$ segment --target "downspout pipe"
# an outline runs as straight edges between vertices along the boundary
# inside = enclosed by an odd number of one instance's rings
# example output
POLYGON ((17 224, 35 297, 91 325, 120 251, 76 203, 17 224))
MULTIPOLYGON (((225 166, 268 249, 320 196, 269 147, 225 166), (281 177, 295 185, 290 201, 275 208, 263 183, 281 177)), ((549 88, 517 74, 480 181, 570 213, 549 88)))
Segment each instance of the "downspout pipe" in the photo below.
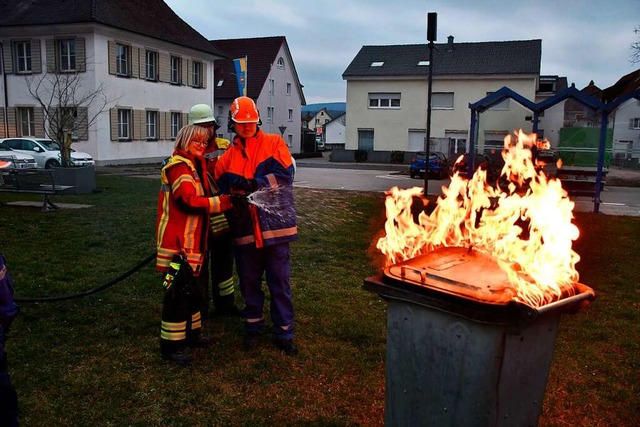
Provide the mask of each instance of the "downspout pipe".
POLYGON ((7 76, 6 69, 4 69, 4 45, 0 40, 0 64, 2 64, 3 70, 3 88, 4 96, 3 121, 4 131, 5 137, 9 137, 8 130, 8 95, 7 76))

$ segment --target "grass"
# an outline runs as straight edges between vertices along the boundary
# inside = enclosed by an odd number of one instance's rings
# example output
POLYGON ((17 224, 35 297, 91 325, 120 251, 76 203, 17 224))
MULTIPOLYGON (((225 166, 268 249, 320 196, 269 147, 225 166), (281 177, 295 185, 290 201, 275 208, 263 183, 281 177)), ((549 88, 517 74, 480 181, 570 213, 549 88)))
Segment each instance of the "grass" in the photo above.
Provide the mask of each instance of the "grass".
MULTIPOLYGON (((378 272, 371 244, 383 228, 383 198, 378 194, 297 189, 296 196, 301 239, 292 245, 292 284, 296 314, 297 340, 302 352, 298 357, 285 357, 268 342, 254 353, 242 352, 239 319, 211 319, 204 326, 216 344, 209 350, 197 350, 198 363, 190 369, 171 365, 159 358, 158 342, 162 292, 159 275, 150 264, 128 279, 100 293, 72 301, 23 305, 8 342, 10 370, 19 395, 22 426, 82 426, 303 425, 322 426, 383 425, 384 417, 386 302, 361 288, 363 279, 378 272)), ((563 316, 540 421, 543 426, 578 426, 640 425, 640 274, 636 265, 640 243, 640 219, 577 213, 576 222, 583 233, 574 248, 582 257, 579 267, 582 282, 596 289, 597 300, 576 314, 563 316)), ((6 254, 19 298, 65 294, 88 290, 116 277, 153 253, 158 181, 146 179, 98 175, 98 193, 54 198, 58 202, 91 204, 92 208, 44 213, 35 207, 0 206, 0 250, 6 254)), ((0 201, 25 200, 31 196, 3 194, 0 201)))

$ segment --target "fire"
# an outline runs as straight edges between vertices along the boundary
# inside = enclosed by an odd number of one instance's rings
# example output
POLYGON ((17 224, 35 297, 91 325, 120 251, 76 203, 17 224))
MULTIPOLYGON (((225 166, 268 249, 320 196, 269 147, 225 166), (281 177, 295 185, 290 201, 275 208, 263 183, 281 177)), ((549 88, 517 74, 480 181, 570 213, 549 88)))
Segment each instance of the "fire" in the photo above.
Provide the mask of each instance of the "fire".
POLYGON ((379 239, 376 246, 386 257, 387 266, 430 252, 440 247, 464 247, 488 254, 494 258, 507 275, 516 295, 514 299, 533 307, 538 307, 574 294, 579 277, 575 266, 581 257, 572 249, 572 242, 578 238, 579 230, 572 222, 574 205, 557 179, 548 177, 532 159, 530 147, 539 144, 535 134, 526 134, 521 130, 505 138, 502 153, 505 164, 502 170, 500 184, 488 184, 485 170, 479 168, 469 180, 454 173, 449 187, 442 187, 443 196, 438 198, 435 208, 429 216, 421 209, 415 222, 412 207, 417 200, 422 199, 422 188, 416 187, 404 190, 394 187, 386 193, 386 211, 385 236, 379 239))

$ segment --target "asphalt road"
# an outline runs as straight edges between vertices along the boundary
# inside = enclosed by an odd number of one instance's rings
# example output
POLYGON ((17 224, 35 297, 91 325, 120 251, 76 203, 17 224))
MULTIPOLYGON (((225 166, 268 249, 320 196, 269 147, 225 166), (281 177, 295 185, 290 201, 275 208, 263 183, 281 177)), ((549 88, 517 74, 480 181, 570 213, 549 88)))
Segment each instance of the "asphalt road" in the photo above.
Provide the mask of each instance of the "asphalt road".
MULTIPOLYGON (((384 192, 395 186, 404 189, 414 187, 423 187, 425 182, 421 179, 412 179, 406 174, 407 166, 397 165, 369 165, 357 164, 323 163, 321 159, 300 159, 297 163, 297 170, 294 183, 295 187, 304 188, 327 189, 353 191, 365 191, 384 192)), ((601 195, 601 203, 598 211, 603 214, 633 216, 640 216, 640 187, 624 187, 606 186, 601 195)), ((576 211, 594 212, 594 204, 590 197, 575 197, 576 211)), ((428 194, 442 194, 442 187, 449 185, 449 180, 440 180, 428 179, 428 194)))

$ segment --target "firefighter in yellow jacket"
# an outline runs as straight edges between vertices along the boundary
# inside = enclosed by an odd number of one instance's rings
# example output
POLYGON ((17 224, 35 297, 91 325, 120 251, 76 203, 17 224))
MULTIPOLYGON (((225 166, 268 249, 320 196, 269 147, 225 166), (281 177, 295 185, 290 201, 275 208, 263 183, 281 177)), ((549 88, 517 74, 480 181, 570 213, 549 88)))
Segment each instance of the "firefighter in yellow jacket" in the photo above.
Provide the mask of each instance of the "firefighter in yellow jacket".
MULTIPOLYGON (((211 283, 211 297, 214 308, 213 314, 223 316, 239 316, 240 311, 235 302, 233 275, 233 253, 231 233, 227 217, 228 213, 212 214, 210 218, 210 231, 208 241, 208 256, 209 260, 202 273, 210 275, 211 283)), ((207 160, 207 167, 212 176, 218 158, 226 151, 230 144, 229 140, 217 137, 216 133, 219 127, 211 108, 205 104, 196 104, 189 111, 189 124, 194 124, 208 129, 211 133, 210 141, 204 156, 207 160)), ((209 306, 208 286, 207 288, 206 299, 202 307, 202 314, 206 319, 209 306)), ((211 179, 212 188, 215 194, 220 194, 215 182, 211 179)))
POLYGON ((201 337, 201 302, 203 295, 201 274, 206 256, 210 214, 218 214, 230 209, 232 205, 228 195, 214 195, 207 178, 206 161, 203 156, 210 139, 210 132, 205 128, 193 125, 186 125, 178 132, 173 154, 161 171, 161 188, 158 201, 157 226, 157 269, 164 273, 165 294, 161 332, 161 351, 164 358, 179 364, 190 364, 193 360, 186 350, 188 346, 208 347, 209 342, 201 337))

